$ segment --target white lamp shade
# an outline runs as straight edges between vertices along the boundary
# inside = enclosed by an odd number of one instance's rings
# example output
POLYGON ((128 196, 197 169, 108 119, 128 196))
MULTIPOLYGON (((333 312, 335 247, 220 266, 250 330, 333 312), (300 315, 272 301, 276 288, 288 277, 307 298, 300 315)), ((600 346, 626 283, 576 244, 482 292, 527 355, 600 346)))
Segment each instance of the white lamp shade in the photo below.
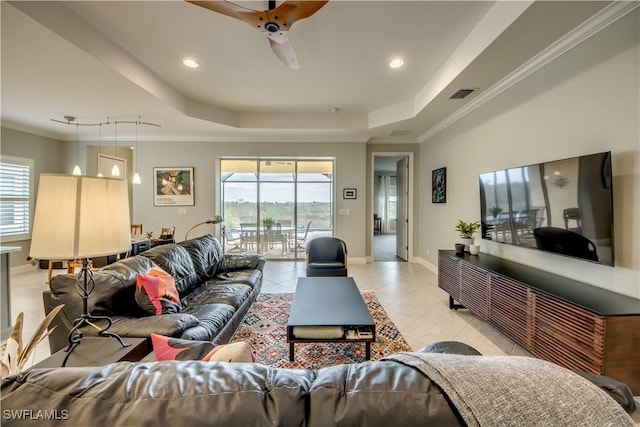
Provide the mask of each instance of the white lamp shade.
POLYGON ((109 255, 130 250, 131 244, 129 210, 129 202, 126 181, 115 179, 84 176, 41 174, 35 211, 31 244, 30 256, 37 259, 75 259, 109 255))

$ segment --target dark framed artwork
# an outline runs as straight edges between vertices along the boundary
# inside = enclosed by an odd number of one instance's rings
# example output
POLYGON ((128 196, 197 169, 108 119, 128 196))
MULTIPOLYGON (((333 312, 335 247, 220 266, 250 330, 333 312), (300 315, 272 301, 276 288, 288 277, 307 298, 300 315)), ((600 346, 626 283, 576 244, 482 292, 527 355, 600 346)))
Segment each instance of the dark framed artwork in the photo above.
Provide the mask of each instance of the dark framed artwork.
POLYGON ((343 199, 357 199, 357 189, 355 188, 344 188, 343 191, 343 199))
POLYGON ((432 203, 446 203, 446 166, 432 171, 432 203))
POLYGON ((156 167, 154 170, 154 206, 190 206, 194 205, 194 167, 156 167))

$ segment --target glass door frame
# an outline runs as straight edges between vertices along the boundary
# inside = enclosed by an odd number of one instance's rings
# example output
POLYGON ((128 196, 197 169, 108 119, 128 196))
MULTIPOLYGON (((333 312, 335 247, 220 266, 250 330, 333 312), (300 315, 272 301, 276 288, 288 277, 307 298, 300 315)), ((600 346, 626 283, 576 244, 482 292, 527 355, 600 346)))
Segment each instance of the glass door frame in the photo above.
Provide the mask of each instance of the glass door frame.
MULTIPOLYGON (((300 176, 299 165, 304 162, 331 162, 331 171, 327 181, 321 184, 329 184, 328 208, 329 218, 328 226, 325 230, 330 231, 328 235, 333 236, 335 232, 336 210, 335 170, 336 164, 335 157, 319 156, 292 157, 278 156, 220 156, 217 160, 217 174, 215 175, 216 187, 219 191, 218 196, 214 198, 217 212, 225 217, 225 209, 224 196, 227 179, 223 179, 223 161, 246 161, 255 162, 255 181, 246 181, 255 184, 255 202, 256 206, 255 221, 258 230, 263 221, 261 187, 263 183, 290 182, 293 186, 293 215, 292 222, 294 234, 303 233, 308 224, 299 224, 299 190, 300 184, 312 184, 316 181, 299 180, 300 176), (263 162, 293 162, 293 176, 291 181, 273 181, 261 180, 263 166, 263 162)), ((280 257, 268 257, 272 260, 303 260, 306 252, 288 249, 286 256, 280 257), (294 257, 288 257, 292 253, 294 257)), ((257 233, 256 250, 263 253, 261 233, 257 233)), ((220 236, 221 242, 226 236, 220 236)))

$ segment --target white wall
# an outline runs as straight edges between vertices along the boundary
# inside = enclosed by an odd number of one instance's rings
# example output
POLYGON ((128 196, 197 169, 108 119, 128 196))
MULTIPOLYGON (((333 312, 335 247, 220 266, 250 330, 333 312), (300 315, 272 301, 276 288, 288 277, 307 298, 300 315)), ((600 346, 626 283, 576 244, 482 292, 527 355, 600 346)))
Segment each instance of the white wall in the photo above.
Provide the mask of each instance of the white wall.
POLYGON ((610 150, 614 177, 615 268, 522 248, 481 241, 481 251, 486 252, 634 297, 640 298, 640 76, 639 12, 636 10, 600 32, 422 144, 420 158, 420 166, 425 177, 432 169, 447 166, 447 204, 431 204, 428 185, 421 189, 421 205, 420 256, 430 264, 437 265, 437 249, 450 249, 458 239, 453 227, 458 219, 479 220, 479 202, 478 173, 610 150))
MULTIPOLYGON (((366 144, 314 143, 273 143, 261 142, 249 143, 227 142, 138 142, 138 170, 142 179, 142 184, 133 186, 133 223, 143 223, 144 232, 154 230, 157 235, 161 227, 176 225, 176 240, 183 240, 187 231, 194 225, 207 219, 218 213, 215 204, 220 187, 215 185, 219 172, 219 158, 226 156, 283 156, 288 157, 323 156, 336 158, 335 184, 336 198, 336 236, 345 240, 349 249, 350 258, 365 258, 365 223, 366 213, 365 194, 366 144), (195 206, 181 207, 186 209, 186 214, 178 214, 180 207, 154 207, 153 202, 153 167, 194 167, 195 206), (359 196, 356 200, 342 200, 342 191, 345 187, 356 188, 359 196), (340 208, 349 208, 351 215, 337 215, 340 208)), ((212 225, 204 225, 195 229, 189 234, 189 238, 215 231, 212 225)))

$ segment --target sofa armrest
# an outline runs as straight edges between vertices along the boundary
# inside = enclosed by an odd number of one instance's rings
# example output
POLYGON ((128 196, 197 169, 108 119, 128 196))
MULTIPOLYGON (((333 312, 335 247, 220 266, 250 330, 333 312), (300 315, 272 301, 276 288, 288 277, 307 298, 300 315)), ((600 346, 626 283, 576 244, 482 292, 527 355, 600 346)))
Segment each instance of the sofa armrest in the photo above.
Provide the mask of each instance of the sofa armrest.
POLYGON ((474 348, 464 343, 456 341, 440 341, 427 346, 419 350, 420 353, 436 353, 449 354, 470 355, 479 356, 482 354, 474 348))
POLYGON ((632 414, 636 409, 636 405, 633 394, 627 385, 610 377, 580 371, 576 371, 576 373, 590 381, 604 391, 625 409, 627 413, 632 414))
POLYGON ((108 331, 122 336, 131 337, 148 337, 153 333, 168 336, 179 336, 186 330, 192 327, 198 326, 200 322, 195 316, 184 313, 173 313, 154 316, 149 316, 137 318, 131 317, 116 316, 112 317, 113 324, 108 331))
POLYGON ((218 267, 216 274, 248 269, 254 269, 263 270, 265 262, 265 260, 261 255, 248 253, 249 254, 225 254, 222 259, 218 267))

